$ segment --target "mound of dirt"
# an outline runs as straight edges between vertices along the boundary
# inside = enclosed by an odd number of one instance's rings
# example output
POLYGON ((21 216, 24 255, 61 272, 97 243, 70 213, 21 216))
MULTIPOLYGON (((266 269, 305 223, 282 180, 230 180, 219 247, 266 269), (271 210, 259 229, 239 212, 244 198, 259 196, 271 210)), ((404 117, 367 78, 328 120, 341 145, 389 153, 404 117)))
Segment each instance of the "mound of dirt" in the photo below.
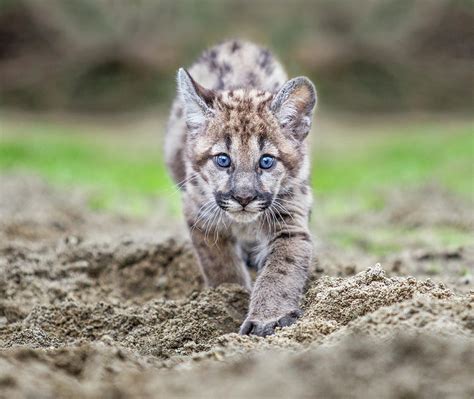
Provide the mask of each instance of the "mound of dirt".
POLYGON ((0 315, 2 311, 9 322, 25 317, 33 306, 40 304, 62 304, 66 302, 86 304, 106 301, 114 305, 125 302, 137 304, 158 298, 180 298, 202 287, 202 280, 189 244, 171 239, 160 243, 139 241, 135 242, 128 239, 117 243, 103 242, 68 243, 61 241, 55 245, 37 248, 8 244, 0 248, 2 259, 1 266, 4 272, 0 278, 0 315))
MULTIPOLYGON (((10 179, 6 187, 7 198, 23 197, 24 213, 11 214, 12 201, 0 201, 0 351, 0 397, 13 398, 40 397, 44 398, 205 397, 358 397, 472 397, 474 393, 474 291, 469 283, 460 291, 457 286, 417 276, 399 275, 391 262, 387 272, 378 264, 368 268, 367 257, 349 261, 343 257, 328 256, 315 262, 302 303, 304 314, 297 323, 266 338, 239 336, 236 332, 244 319, 249 295, 237 285, 223 285, 214 289, 205 289, 190 245, 186 240, 168 239, 150 234, 149 226, 138 236, 139 222, 105 215, 94 215, 77 196, 67 197, 34 179, 25 197, 25 179, 10 179), (68 214, 60 210, 70 208, 81 222, 76 225, 66 215, 63 223, 64 231, 52 229, 55 219, 68 214), (106 236, 96 235, 97 220, 103 221, 114 233, 106 236), (22 227, 34 225, 38 234, 24 234, 22 227), (20 227, 18 236, 11 228, 13 221, 20 227), (31 210, 35 208, 29 201, 36 201, 40 216, 31 210)), ((470 250, 461 251, 453 257, 443 258, 447 250, 427 251, 446 265, 445 276, 455 272, 470 259, 470 250)), ((417 265, 426 261, 426 256, 412 254, 410 261, 417 265)))
POLYGON ((177 301, 167 300, 153 300, 141 306, 105 303, 83 304, 68 300, 58 305, 39 305, 34 307, 23 321, 9 324, 1 330, 0 345, 5 348, 29 345, 33 348, 55 348, 99 341, 109 345, 130 349, 142 355, 152 355, 159 359, 165 359, 171 356, 185 355, 210 349, 212 338, 237 330, 244 316, 249 296, 237 286, 224 287, 213 290, 206 290, 192 294, 185 299, 177 301))

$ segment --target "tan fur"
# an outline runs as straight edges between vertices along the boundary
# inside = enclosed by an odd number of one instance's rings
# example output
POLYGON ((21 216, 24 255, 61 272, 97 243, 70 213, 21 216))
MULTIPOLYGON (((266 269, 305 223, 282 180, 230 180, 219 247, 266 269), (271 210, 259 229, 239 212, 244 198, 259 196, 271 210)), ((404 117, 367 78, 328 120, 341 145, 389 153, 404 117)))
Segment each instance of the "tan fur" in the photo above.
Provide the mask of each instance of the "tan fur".
POLYGON ((284 70, 268 51, 253 44, 239 41, 224 43, 207 51, 188 71, 180 70, 178 77, 179 94, 173 104, 166 137, 166 159, 176 183, 182 183, 184 211, 194 246, 207 284, 212 287, 225 282, 238 283, 252 291, 249 314, 241 329, 243 334, 267 335, 273 333, 275 327, 292 324, 300 314, 298 305, 311 259, 312 247, 307 223, 312 201, 309 179, 309 162, 305 138, 309 131, 313 109, 316 101, 314 86, 305 78, 296 78, 287 82, 284 70), (260 272, 253 288, 244 263, 257 265, 260 272), (220 153, 231 159, 230 167, 221 167, 215 162, 220 153), (261 167, 260 161, 263 156, 274 157, 273 166, 267 169, 261 167))

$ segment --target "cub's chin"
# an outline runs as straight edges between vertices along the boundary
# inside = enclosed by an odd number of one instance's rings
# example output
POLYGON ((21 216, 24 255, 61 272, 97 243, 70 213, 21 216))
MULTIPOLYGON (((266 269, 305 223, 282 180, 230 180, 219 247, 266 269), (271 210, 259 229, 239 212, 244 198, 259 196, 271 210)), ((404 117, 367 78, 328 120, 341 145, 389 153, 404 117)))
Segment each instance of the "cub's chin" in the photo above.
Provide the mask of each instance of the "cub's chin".
POLYGON ((255 221, 258 217, 260 213, 261 212, 255 212, 245 211, 241 211, 231 212, 227 212, 227 213, 231 219, 238 223, 249 223, 255 221))

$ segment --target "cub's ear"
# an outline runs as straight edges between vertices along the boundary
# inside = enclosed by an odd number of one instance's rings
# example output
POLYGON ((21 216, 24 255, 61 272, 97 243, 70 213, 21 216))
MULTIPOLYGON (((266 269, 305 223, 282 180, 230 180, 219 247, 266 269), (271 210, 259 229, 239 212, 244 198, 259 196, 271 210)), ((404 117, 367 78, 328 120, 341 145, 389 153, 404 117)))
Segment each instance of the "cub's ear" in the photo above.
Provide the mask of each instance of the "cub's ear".
POLYGON ((209 90, 198 84, 184 68, 179 68, 177 77, 178 87, 178 92, 181 97, 183 105, 185 109, 186 121, 190 130, 195 130, 201 127, 205 123, 206 119, 214 115, 214 111, 212 108, 212 104, 215 97, 215 91, 209 90))
POLYGON ((270 107, 278 119, 282 128, 290 133, 297 139, 301 141, 308 135, 311 127, 313 113, 317 100, 317 96, 315 88, 311 81, 305 77, 297 77, 286 82, 273 99, 270 107))

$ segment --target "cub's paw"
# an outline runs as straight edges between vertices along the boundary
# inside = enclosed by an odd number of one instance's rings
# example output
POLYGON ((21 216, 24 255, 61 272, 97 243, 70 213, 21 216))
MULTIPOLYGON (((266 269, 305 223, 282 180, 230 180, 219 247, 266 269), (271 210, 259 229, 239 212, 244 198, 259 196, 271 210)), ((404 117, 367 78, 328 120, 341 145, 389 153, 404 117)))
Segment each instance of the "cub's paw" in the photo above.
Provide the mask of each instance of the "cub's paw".
POLYGON ((243 323, 240 328, 239 334, 244 335, 254 335, 264 337, 274 334, 275 328, 280 327, 284 327, 292 325, 301 315, 302 311, 298 309, 290 312, 280 317, 274 319, 262 321, 258 320, 258 318, 249 316, 243 323))

